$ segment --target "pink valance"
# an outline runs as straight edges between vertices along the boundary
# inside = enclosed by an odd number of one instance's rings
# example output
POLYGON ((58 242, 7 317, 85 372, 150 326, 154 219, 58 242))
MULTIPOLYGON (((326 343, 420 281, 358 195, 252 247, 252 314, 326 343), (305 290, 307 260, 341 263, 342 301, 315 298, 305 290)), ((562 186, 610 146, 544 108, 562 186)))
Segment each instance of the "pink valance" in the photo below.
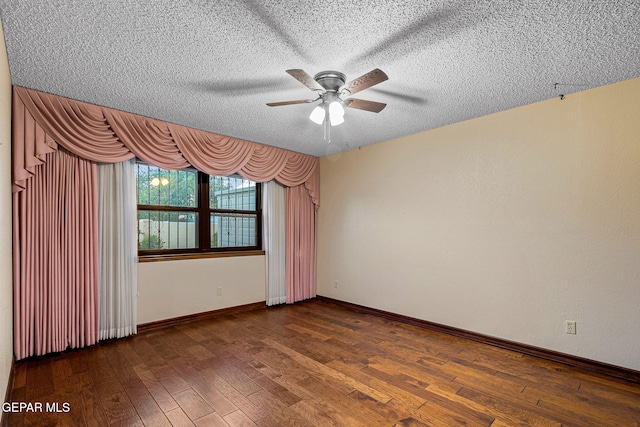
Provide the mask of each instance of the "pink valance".
POLYGON ((18 192, 25 188, 25 183, 34 173, 34 166, 42 163, 45 154, 57 149, 57 143, 82 158, 98 162, 111 163, 123 161, 136 156, 144 161, 166 169, 180 169, 191 166, 211 175, 227 175, 236 173, 260 183, 274 179, 289 188, 304 184, 317 210, 319 203, 319 160, 315 157, 278 148, 167 123, 137 115, 69 99, 21 87, 14 86, 14 136, 13 191, 18 192))

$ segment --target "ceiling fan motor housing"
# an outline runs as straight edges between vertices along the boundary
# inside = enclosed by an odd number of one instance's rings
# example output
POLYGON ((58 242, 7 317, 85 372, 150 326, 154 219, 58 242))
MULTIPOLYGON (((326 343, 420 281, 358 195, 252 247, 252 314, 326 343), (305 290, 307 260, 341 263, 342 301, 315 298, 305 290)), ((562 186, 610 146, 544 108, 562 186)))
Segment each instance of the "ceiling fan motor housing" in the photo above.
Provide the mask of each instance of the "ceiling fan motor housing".
POLYGON ((314 76, 314 80, 324 88, 328 92, 337 92, 339 88, 345 84, 346 78, 345 74, 337 71, 323 71, 318 73, 314 76))

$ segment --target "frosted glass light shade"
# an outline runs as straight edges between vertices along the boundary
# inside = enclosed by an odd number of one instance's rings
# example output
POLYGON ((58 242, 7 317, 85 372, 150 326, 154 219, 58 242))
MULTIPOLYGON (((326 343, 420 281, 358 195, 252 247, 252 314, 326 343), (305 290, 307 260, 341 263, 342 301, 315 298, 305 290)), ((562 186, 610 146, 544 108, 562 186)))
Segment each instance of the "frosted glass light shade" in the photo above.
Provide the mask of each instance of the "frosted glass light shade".
POLYGON ((320 125, 324 122, 325 116, 325 112, 324 108, 320 105, 317 105, 309 117, 310 120, 319 125, 320 125))
POLYGON ((330 103, 329 107, 329 111, 331 126, 336 126, 344 122, 344 109, 341 103, 336 101, 330 103))

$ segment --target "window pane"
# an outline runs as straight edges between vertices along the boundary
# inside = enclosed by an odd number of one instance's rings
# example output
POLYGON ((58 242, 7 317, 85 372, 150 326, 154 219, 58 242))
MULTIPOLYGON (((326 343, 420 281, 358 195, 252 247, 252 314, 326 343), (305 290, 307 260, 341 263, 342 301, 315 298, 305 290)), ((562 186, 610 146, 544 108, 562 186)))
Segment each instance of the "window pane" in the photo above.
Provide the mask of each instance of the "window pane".
POLYGON ((237 176, 222 177, 210 176, 210 200, 209 204, 210 208, 215 209, 246 210, 256 210, 256 183, 250 180, 237 176))
POLYGON ((197 236, 198 234, 197 226, 198 222, 198 215, 196 212, 156 211, 150 211, 138 210, 138 246, 139 250, 175 249, 198 248, 197 236))
POLYGON ((197 199, 196 195, 197 187, 197 171, 192 169, 182 170, 166 170, 153 166, 142 163, 137 163, 137 192, 138 204, 180 207, 197 207, 197 199))
POLYGON ((228 247, 237 247, 256 246, 257 226, 257 215, 253 214, 233 214, 217 213, 211 215, 211 225, 210 229, 211 235, 211 248, 228 247))

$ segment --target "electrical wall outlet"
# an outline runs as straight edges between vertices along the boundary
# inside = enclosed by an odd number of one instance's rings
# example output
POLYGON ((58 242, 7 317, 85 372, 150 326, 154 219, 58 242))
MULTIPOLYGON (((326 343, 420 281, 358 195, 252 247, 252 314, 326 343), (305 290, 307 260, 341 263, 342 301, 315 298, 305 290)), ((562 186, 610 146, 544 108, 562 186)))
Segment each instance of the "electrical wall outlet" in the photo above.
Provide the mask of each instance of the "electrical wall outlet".
POLYGON ((576 321, 566 320, 565 329, 566 333, 569 334, 576 334, 576 321))
POLYGON ((339 282, 340 281, 336 280, 334 282, 334 288, 338 288, 339 286, 339 282))
POLYGON ((222 287, 217 287, 217 296, 221 296, 223 295, 223 291, 222 287))

